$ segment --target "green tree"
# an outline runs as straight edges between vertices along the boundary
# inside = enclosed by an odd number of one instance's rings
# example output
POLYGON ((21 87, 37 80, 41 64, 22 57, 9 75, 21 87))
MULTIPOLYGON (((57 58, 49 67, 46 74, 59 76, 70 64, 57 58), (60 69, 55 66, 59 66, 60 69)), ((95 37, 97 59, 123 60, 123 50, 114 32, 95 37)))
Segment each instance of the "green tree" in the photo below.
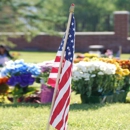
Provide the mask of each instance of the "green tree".
MULTIPOLYGON (((45 32, 51 34, 53 34, 56 29, 56 26, 54 25, 61 26, 63 22, 64 21, 67 19, 61 15, 59 15, 57 9, 58 9, 62 6, 62 2, 58 2, 58 0, 55 1, 55 2, 51 0, 45 1, 47 0, 36 0, 38 1, 32 0, 21 0, 23 1, 15 0, 1 0, 0 3, 0 29, 3 34, 5 34, 5 32, 13 32, 13 36, 15 36, 16 32, 21 32, 27 35, 24 36, 28 36, 29 40, 30 39, 35 36, 40 32, 45 32)), ((0 40, 0 42, 8 44, 7 43, 7 36, 5 35, 1 35, 0 40)))
POLYGON ((115 1, 113 0, 103 1, 105 0, 68 0, 70 1, 63 0, 64 4, 64 11, 65 9, 66 11, 70 4, 74 2, 75 4, 75 14, 77 25, 77 30, 80 31, 104 31, 104 30, 108 31, 112 30, 112 17, 113 11, 114 11, 116 7, 115 6, 115 1))
POLYGON ((130 11, 130 0, 116 0, 115 4, 118 11, 119 10, 123 10, 130 11))

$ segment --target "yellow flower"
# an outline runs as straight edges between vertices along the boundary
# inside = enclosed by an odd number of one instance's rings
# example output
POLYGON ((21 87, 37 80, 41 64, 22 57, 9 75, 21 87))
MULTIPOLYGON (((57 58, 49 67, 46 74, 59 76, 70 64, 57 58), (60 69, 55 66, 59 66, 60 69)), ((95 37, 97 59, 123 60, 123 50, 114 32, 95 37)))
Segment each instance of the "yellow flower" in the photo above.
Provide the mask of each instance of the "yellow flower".
POLYGON ((99 61, 99 59, 100 58, 94 57, 90 60, 93 61, 99 61))
POLYGON ((88 58, 84 58, 83 61, 90 61, 90 59, 88 58))
POLYGON ((123 76, 124 75, 122 69, 118 69, 117 71, 116 69, 116 74, 120 75, 118 76, 123 76))
POLYGON ((130 73, 128 69, 123 69, 124 76, 129 75, 130 73))
POLYGON ((91 58, 94 57, 98 57, 98 55, 96 54, 85 53, 84 56, 87 57, 91 58))

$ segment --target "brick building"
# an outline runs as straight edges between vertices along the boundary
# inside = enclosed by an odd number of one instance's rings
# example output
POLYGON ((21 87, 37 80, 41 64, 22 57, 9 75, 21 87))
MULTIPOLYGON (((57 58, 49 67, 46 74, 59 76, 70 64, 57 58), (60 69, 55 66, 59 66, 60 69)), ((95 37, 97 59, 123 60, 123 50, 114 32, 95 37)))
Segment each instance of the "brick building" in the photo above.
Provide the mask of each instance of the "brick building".
MULTIPOLYGON (((114 31, 112 32, 76 32, 76 40, 75 38, 76 44, 76 51, 79 52, 87 52, 88 50, 88 46, 91 45, 102 45, 106 48, 112 49, 115 53, 116 51, 117 53, 119 46, 122 46, 122 52, 125 53, 130 53, 130 37, 128 37, 129 29, 129 12, 125 11, 118 11, 114 12, 114 31)), ((52 36, 42 33, 37 36, 29 43, 21 36, 20 38, 12 38, 9 40, 13 41, 14 44, 17 44, 17 46, 13 49, 18 50, 30 50, 49 51, 57 51, 57 49, 61 41, 62 37, 58 36, 52 36)), ((64 34, 62 33, 61 33, 62 35, 64 34)))

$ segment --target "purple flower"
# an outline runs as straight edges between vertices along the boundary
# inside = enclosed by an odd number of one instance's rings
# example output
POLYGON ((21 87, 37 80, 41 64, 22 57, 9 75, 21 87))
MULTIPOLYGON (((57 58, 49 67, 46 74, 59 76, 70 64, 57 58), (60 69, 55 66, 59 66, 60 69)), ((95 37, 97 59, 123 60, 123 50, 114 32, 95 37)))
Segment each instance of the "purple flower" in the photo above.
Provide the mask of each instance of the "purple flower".
POLYGON ((32 85, 34 83, 35 79, 36 78, 30 77, 29 81, 29 85, 32 85))
POLYGON ((9 78, 8 82, 6 83, 11 86, 15 86, 17 84, 16 81, 16 76, 11 76, 13 77, 9 78))
POLYGON ((50 72, 50 71, 52 67, 48 66, 41 66, 41 71, 44 72, 50 72))
POLYGON ((16 76, 15 75, 16 82, 18 85, 21 81, 22 80, 20 75, 16 76))
POLYGON ((25 87, 29 85, 32 85, 34 82, 35 80, 32 76, 31 78, 31 73, 25 73, 21 75, 19 76, 21 76, 21 80, 19 84, 22 86, 20 87, 25 87))
POLYGON ((10 77, 7 83, 8 83, 8 85, 12 86, 16 86, 18 84, 22 87, 27 87, 25 86, 32 85, 34 82, 35 80, 32 76, 31 78, 31 73, 23 73, 23 74, 15 76, 10 77))

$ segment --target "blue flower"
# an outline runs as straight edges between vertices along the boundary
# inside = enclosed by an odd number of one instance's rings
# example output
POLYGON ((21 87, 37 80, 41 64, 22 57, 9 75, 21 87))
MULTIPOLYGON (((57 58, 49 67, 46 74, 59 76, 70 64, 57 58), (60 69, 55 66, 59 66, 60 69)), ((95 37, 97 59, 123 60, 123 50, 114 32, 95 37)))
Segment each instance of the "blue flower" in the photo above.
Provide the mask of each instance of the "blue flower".
POLYGON ((37 76, 40 75, 41 72, 40 67, 39 67, 34 64, 29 64, 28 72, 32 73, 33 76, 37 76))
POLYGON ((8 85, 9 84, 11 86, 15 86, 19 84, 21 87, 25 87, 29 85, 32 85, 34 83, 35 79, 34 77, 39 76, 41 72, 40 67, 38 67, 38 66, 34 64, 30 64, 24 63, 24 60, 17 60, 15 61, 11 61, 7 62, 5 67, 3 68, 1 72, 1 76, 5 77, 5 76, 9 77, 8 85))

